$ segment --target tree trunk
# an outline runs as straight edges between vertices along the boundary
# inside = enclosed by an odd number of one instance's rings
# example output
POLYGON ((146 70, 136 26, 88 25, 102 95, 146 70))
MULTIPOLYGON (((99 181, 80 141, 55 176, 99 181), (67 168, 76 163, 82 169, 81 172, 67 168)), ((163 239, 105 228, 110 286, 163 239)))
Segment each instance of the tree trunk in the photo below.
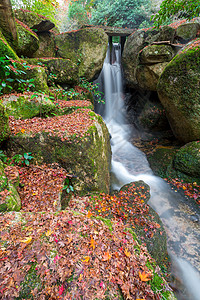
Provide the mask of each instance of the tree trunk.
POLYGON ((12 6, 10 0, 0 0, 0 29, 7 40, 12 46, 16 46, 17 44, 18 37, 17 35, 17 31, 16 27, 14 14, 12 8, 12 6))

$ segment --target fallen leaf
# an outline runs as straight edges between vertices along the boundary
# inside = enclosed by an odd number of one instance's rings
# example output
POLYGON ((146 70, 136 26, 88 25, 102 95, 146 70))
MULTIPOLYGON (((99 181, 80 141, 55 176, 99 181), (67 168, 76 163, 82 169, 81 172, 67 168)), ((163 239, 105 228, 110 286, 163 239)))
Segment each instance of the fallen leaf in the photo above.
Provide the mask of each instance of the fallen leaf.
POLYGON ((109 261, 110 260, 112 256, 109 252, 105 252, 103 256, 102 261, 109 261))
POLYGON ((96 242, 91 235, 90 247, 94 248, 93 249, 94 251, 96 243, 96 242))
POLYGON ((142 274, 140 271, 139 274, 140 280, 146 282, 150 280, 152 279, 148 277, 152 275, 148 273, 145 273, 143 270, 142 274))
POLYGON ((32 241, 32 237, 28 237, 23 240, 20 240, 20 242, 28 244, 32 241))
POLYGON ((84 262, 88 263, 90 259, 90 257, 89 256, 85 256, 84 258, 85 259, 81 261, 84 262))
POLYGON ((131 254, 127 249, 126 247, 124 253, 127 257, 131 257, 131 254))

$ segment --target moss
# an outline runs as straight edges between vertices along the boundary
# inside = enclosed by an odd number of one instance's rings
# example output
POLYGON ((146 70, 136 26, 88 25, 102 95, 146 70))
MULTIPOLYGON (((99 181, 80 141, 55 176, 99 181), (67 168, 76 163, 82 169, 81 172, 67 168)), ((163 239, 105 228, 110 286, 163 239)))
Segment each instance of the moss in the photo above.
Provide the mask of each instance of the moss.
POLYGON ((37 274, 36 268, 37 264, 38 263, 29 263, 30 267, 30 268, 27 274, 21 284, 21 288, 20 290, 19 297, 15 298, 18 300, 27 299, 34 299, 34 297, 32 293, 30 293, 34 290, 37 290, 38 295, 42 288, 42 286, 40 278, 37 274))
POLYGON ((10 132, 8 120, 8 115, 6 114, 4 106, 0 103, 0 144, 4 141, 8 139, 10 135, 10 132))
POLYGON ((110 219, 107 219, 100 216, 95 216, 95 219, 100 220, 108 227, 111 232, 113 231, 112 223, 110 219))
POLYGON ((56 112, 56 108, 54 104, 52 103, 50 99, 43 97, 43 95, 39 95, 35 94, 35 98, 31 99, 33 100, 29 100, 28 101, 27 96, 21 96, 17 97, 16 95, 12 101, 12 98, 7 100, 5 97, 4 104, 6 108, 6 112, 10 115, 13 116, 17 119, 18 118, 25 119, 32 118, 38 116, 42 117, 43 116, 47 116, 54 112, 56 112))
POLYGON ((110 168, 111 150, 110 152, 109 134, 106 126, 103 122, 101 126, 96 119, 95 125, 91 126, 82 139, 75 136, 70 136, 68 140, 62 141, 59 137, 51 136, 47 133, 42 132, 32 137, 24 134, 20 134, 13 136, 9 143, 8 149, 14 148, 13 149, 15 153, 26 152, 31 152, 39 164, 45 162, 48 163, 57 162, 68 171, 67 172, 75 175, 76 179, 73 180, 75 190, 83 194, 87 192, 96 191, 100 191, 108 193, 110 189, 110 176, 109 172, 110 168))
POLYGON ((19 56, 26 56, 31 57, 33 53, 35 53, 39 47, 39 40, 37 36, 29 30, 22 25, 24 24, 19 24, 16 22, 19 39, 18 43, 17 52, 19 56))
POLYGON ((7 56, 15 60, 19 60, 19 58, 15 52, 10 46, 6 40, 0 30, 0 57, 3 57, 7 56))
POLYGON ((159 80, 157 88, 160 100, 166 110, 169 121, 174 134, 180 141, 189 142, 200 138, 200 107, 198 99, 200 99, 199 81, 200 67, 200 47, 196 46, 197 41, 190 45, 173 59, 166 67, 159 80))

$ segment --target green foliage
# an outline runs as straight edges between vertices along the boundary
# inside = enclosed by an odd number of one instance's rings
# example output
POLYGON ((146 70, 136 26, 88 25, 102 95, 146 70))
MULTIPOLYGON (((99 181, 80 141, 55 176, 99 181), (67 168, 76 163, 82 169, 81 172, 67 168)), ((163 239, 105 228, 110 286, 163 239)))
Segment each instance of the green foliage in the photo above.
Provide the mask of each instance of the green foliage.
POLYGON ((40 1, 38 0, 11 0, 11 2, 13 6, 13 8, 20 8, 29 10, 44 16, 50 19, 53 23, 57 25, 58 22, 55 17, 56 12, 56 8, 57 8, 59 4, 57 0, 51 0, 53 1, 47 0, 40 1))
POLYGON ((149 1, 139 0, 104 0, 100 1, 96 1, 96 5, 92 12, 92 18, 91 20, 92 24, 100 25, 113 26, 124 27, 135 28, 145 21, 148 22, 149 20, 149 11, 150 5, 149 1))
MULTIPOLYGON (((29 91, 29 90, 33 85, 34 87, 33 83, 34 79, 25 79, 21 78, 27 73, 25 71, 18 68, 18 62, 16 62, 12 60, 7 56, 3 57, 0 57, 0 95, 5 94, 3 93, 11 92, 13 88, 13 86, 14 82, 16 86, 17 83, 17 90, 20 92, 24 92, 25 89, 29 91)), ((23 68, 25 69, 27 68, 26 64, 23 64, 23 68)))
POLYGON ((64 184, 63 190, 66 190, 67 193, 74 192, 74 189, 70 182, 70 180, 67 176, 65 180, 65 186, 64 184))
POLYGON ((88 18, 86 9, 83 4, 82 1, 78 1, 70 3, 69 7, 68 16, 70 20, 76 21, 76 22, 79 28, 80 27, 85 24, 89 24, 89 18, 88 18))
POLYGON ((24 165, 29 166, 30 164, 30 162, 33 158, 33 156, 31 156, 31 152, 25 153, 23 155, 19 154, 14 155, 13 157, 9 158, 7 156, 3 151, 4 150, 0 150, 0 160, 1 160, 5 163, 10 165, 14 165, 15 164, 23 166, 24 165))
POLYGON ((166 23, 171 21, 173 16, 175 16, 179 18, 185 18, 189 20, 190 20, 195 17, 198 17, 200 13, 200 6, 199 1, 193 0, 175 0, 177 1, 171 0, 164 0, 161 5, 158 13, 151 17, 151 21, 152 19, 154 21, 154 25, 158 27, 162 24, 166 24, 166 23))

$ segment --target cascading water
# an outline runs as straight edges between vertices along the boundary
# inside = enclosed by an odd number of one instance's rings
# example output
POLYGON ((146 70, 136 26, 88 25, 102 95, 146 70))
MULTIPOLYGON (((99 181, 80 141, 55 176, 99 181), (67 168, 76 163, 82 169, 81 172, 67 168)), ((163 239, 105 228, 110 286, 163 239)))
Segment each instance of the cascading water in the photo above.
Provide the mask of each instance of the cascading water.
POLYGON ((133 133, 126 123, 124 104, 124 98, 122 86, 121 63, 120 65, 121 55, 120 45, 114 44, 112 48, 112 63, 110 63, 110 50, 108 50, 102 71, 97 81, 104 92, 105 106, 101 106, 99 111, 97 106, 96 112, 102 115, 109 130, 111 136, 112 158, 112 173, 114 174, 113 189, 120 189, 123 185, 133 181, 142 180, 146 182, 150 187, 151 198, 149 203, 156 211, 162 220, 165 227, 168 238, 168 249, 171 255, 176 275, 185 287, 185 291, 184 295, 178 295, 178 299, 190 300, 200 300, 200 278, 199 274, 200 268, 199 254, 200 246, 200 228, 199 223, 200 217, 194 208, 187 202, 185 198, 172 190, 167 183, 160 178, 155 176, 150 168, 147 160, 145 154, 135 147, 128 140, 133 133))

